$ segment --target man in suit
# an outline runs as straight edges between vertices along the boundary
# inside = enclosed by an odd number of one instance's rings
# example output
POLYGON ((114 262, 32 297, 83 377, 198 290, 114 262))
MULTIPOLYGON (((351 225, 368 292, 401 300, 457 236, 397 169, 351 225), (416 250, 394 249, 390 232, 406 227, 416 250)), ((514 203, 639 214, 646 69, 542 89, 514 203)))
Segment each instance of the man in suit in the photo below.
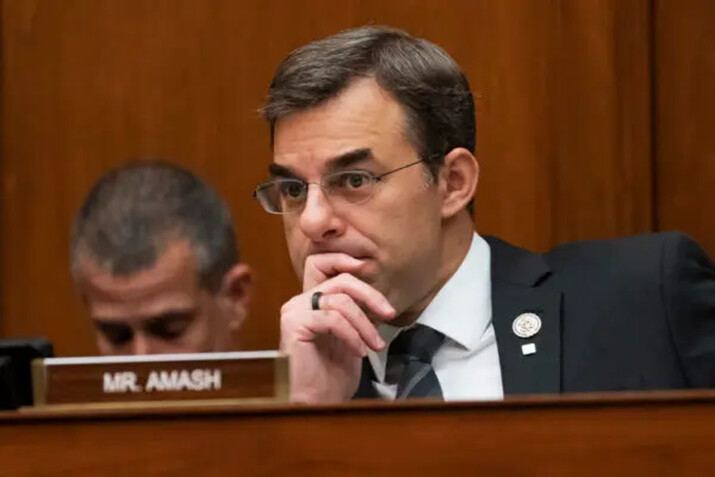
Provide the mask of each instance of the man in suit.
POLYGON ((225 351, 235 347, 235 335, 246 318, 252 292, 251 269, 240 261, 235 231, 228 208, 214 191, 188 170, 165 162, 144 161, 127 164, 109 171, 97 181, 85 199, 76 217, 72 243, 72 271, 75 282, 94 324, 98 348, 101 354, 144 354, 225 351))
POLYGON ((291 260, 304 289, 281 308, 281 347, 291 358, 291 399, 313 403, 339 402, 355 397, 470 399, 498 399, 510 394, 715 386, 715 269, 697 245, 681 234, 658 234, 611 241, 570 244, 540 255, 476 233, 471 219, 472 201, 480 171, 475 156, 475 113, 468 81, 456 63, 439 46, 391 28, 365 26, 311 43, 292 52, 277 69, 263 113, 271 129, 273 162, 268 169, 272 179, 256 188, 255 196, 268 212, 282 214, 291 260))

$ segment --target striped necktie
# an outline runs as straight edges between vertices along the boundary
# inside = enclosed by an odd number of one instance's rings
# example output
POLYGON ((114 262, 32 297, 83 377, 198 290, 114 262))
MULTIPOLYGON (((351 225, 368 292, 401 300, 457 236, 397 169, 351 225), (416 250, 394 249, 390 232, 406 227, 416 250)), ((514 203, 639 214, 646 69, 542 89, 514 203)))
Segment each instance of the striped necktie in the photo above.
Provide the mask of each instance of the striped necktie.
POLYGON ((402 332, 394 339, 389 348, 385 379, 385 383, 397 385, 396 400, 400 400, 418 397, 427 397, 443 399, 442 390, 432 365, 432 358, 443 342, 445 338, 443 334, 426 326, 419 324, 402 332))

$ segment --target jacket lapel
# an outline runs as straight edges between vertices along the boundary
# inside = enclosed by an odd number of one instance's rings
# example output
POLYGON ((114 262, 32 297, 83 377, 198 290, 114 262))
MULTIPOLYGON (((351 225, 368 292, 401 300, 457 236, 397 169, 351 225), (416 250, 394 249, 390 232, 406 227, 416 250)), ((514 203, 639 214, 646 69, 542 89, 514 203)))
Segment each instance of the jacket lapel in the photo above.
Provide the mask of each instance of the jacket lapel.
POLYGON ((561 393, 561 292, 547 285, 551 271, 542 256, 513 246, 493 237, 484 237, 490 245, 492 266, 492 307, 493 323, 496 336, 501 370, 504 395, 555 393, 561 393), (523 313, 535 313, 541 320, 541 330, 531 338, 521 338, 515 334, 512 328, 514 320, 523 313), (535 344, 536 353, 524 354, 522 345, 535 344))

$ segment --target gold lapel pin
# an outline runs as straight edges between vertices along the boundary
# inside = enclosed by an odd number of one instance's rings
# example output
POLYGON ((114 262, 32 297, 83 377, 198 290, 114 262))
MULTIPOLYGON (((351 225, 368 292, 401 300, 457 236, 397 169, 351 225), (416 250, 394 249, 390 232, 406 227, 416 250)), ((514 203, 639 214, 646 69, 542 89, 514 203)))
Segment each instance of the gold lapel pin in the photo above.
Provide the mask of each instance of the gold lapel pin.
POLYGON ((520 338, 530 338, 536 335, 541 330, 542 322, 539 316, 533 313, 522 313, 513 321, 512 328, 514 334, 520 338))

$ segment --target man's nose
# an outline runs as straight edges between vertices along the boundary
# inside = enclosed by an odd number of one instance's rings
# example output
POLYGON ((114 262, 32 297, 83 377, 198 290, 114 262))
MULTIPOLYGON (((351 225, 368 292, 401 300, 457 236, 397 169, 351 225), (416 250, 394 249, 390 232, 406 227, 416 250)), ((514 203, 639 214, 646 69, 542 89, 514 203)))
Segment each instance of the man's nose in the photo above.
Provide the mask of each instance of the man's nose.
POLYGON ((141 355, 152 354, 157 353, 157 348, 155 345, 154 340, 142 333, 136 333, 132 342, 132 354, 137 355, 141 355))
POLYGON ((324 190, 320 187, 316 185, 312 185, 308 190, 305 204, 300 216, 300 226, 304 234, 311 240, 315 242, 319 242, 331 237, 341 235, 344 230, 344 222, 335 212, 334 208, 324 190))

